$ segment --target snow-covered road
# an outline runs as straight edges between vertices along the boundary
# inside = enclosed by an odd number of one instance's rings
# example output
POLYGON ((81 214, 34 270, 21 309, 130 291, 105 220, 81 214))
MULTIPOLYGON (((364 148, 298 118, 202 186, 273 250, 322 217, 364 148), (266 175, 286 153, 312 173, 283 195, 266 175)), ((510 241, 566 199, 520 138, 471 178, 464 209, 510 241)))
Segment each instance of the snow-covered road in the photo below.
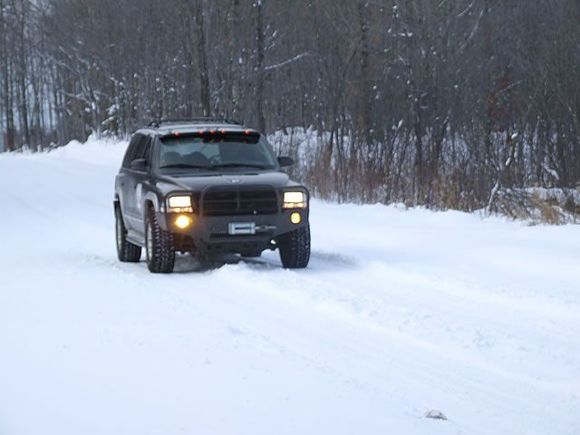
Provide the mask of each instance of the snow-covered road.
POLYGON ((144 264, 119 264, 115 257, 111 187, 123 151, 121 144, 74 145, 43 155, 0 156, 0 435, 347 434, 580 434, 580 226, 533 226, 453 212, 407 211, 398 207, 312 204, 313 256, 310 269, 301 272, 281 270, 276 252, 259 260, 202 272, 188 258, 180 259, 177 273, 170 276, 150 275, 144 264), (446 414, 448 421, 423 418, 433 408, 446 414))

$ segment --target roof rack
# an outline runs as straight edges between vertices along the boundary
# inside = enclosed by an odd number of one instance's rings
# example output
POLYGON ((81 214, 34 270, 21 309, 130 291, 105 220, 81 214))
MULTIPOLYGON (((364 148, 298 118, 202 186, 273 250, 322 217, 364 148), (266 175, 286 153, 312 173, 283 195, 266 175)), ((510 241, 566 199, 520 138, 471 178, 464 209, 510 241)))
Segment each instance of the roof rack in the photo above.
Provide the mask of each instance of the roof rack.
POLYGON ((192 118, 181 118, 175 119, 167 118, 156 120, 151 121, 148 125, 148 127, 158 128, 165 124, 192 124, 215 123, 220 123, 238 125, 243 125, 237 121, 224 118, 212 117, 194 117, 192 118))

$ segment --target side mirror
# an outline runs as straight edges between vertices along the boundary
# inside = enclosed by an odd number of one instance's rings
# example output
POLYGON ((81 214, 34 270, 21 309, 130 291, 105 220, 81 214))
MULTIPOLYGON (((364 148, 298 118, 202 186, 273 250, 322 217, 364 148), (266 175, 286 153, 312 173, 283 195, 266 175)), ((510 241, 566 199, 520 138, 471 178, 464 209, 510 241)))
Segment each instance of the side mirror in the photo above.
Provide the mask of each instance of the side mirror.
POLYGON ((136 171, 145 172, 147 169, 147 162, 145 159, 139 158, 141 159, 137 159, 133 160, 130 164, 131 169, 136 171))
POLYGON ((294 161, 291 157, 283 156, 277 159, 279 164, 281 168, 293 166, 295 162, 294 161))

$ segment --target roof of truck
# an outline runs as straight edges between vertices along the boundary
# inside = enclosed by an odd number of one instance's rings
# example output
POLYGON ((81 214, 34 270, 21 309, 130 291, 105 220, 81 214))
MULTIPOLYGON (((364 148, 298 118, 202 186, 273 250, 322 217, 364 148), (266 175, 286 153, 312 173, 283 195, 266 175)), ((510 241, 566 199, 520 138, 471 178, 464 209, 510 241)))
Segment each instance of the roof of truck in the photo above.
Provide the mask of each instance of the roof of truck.
POLYGON ((152 121, 146 128, 139 130, 145 132, 155 133, 162 136, 174 134, 181 134, 194 133, 205 130, 226 130, 229 132, 237 132, 250 131, 253 133, 257 133, 254 129, 249 129, 239 122, 221 118, 211 118, 205 117, 201 118, 181 119, 172 119, 152 121))

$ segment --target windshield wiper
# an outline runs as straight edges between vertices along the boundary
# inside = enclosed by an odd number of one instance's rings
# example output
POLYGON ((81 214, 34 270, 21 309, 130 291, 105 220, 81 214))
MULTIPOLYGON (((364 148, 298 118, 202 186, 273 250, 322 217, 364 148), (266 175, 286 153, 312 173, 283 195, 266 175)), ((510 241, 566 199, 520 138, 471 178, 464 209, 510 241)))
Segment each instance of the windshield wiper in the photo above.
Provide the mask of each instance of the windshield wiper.
POLYGON ((197 165, 182 163, 176 163, 178 164, 173 164, 161 166, 160 169, 176 168, 181 169, 199 169, 214 170, 214 167, 212 166, 197 165))
POLYGON ((269 169, 269 167, 262 165, 251 163, 226 163, 222 164, 212 165, 211 168, 216 169, 225 168, 229 168, 246 167, 258 169, 269 169))

